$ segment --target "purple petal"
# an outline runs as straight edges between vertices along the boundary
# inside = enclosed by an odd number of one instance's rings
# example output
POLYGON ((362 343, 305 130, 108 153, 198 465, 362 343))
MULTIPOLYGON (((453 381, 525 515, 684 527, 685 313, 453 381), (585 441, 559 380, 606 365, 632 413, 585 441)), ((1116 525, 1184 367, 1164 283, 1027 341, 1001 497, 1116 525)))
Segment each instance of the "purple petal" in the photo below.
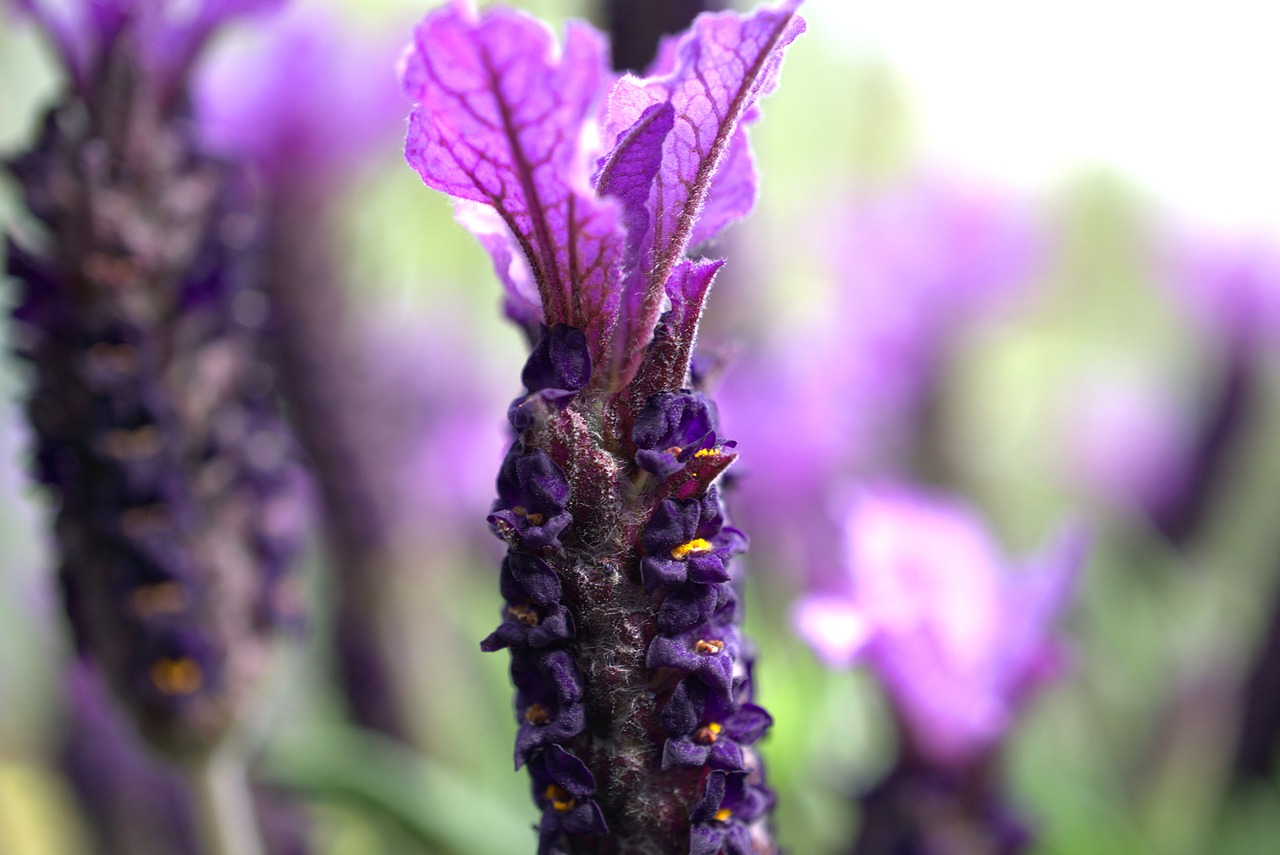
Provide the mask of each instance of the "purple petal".
POLYGON ((602 38, 587 26, 570 24, 561 54, 549 29, 529 16, 495 6, 479 17, 458 3, 431 13, 415 31, 415 42, 403 64, 402 77, 407 95, 417 103, 410 119, 405 156, 427 185, 456 197, 491 205, 513 234, 534 276, 547 325, 563 322, 586 331, 595 363, 602 365, 617 309, 616 273, 624 248, 617 206, 597 199, 587 183, 581 141, 606 75, 606 49, 602 38))
MULTIPOLYGON (((754 207, 758 189, 758 178, 745 127, 740 126, 733 136, 723 163, 712 182, 704 207, 690 238, 690 246, 697 246, 716 237, 725 227, 749 214, 754 207)), ((758 111, 753 111, 742 119, 744 123, 750 121, 758 111)))
POLYGON ((661 165, 664 143, 674 124, 675 110, 669 102, 659 102, 646 108, 631 127, 620 133, 612 151, 602 160, 600 172, 596 179, 598 192, 603 196, 617 197, 623 207, 622 220, 627 232, 626 251, 622 267, 626 276, 620 306, 619 326, 615 348, 620 350, 619 359, 620 384, 628 381, 640 352, 635 343, 647 343, 651 338, 662 308, 662 293, 648 289, 647 266, 642 257, 642 250, 652 224, 648 205, 652 187, 661 165))
MULTIPOLYGON (((673 48, 674 66, 669 74, 652 79, 622 78, 611 95, 606 139, 619 134, 655 103, 670 102, 676 110, 677 123, 664 144, 663 167, 654 188, 655 217, 651 239, 650 288, 660 294, 668 277, 683 256, 719 168, 723 165, 740 122, 760 97, 775 88, 783 49, 804 30, 804 21, 795 15, 800 0, 789 0, 776 9, 764 9, 746 18, 733 13, 700 16, 686 35, 673 48)), ((723 220, 723 212, 715 212, 716 220, 723 220)))
POLYGON ((685 260, 676 265, 665 285, 665 292, 672 308, 663 316, 661 330, 664 334, 654 340, 639 371, 637 383, 647 389, 667 389, 685 385, 704 303, 715 276, 724 264, 723 260, 685 260))

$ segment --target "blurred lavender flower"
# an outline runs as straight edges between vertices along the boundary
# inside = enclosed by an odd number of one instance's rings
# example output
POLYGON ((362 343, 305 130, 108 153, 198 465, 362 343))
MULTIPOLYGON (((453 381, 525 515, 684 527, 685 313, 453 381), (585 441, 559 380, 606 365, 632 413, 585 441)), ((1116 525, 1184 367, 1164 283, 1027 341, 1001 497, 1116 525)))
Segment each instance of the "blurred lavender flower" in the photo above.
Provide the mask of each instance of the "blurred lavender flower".
POLYGON ((1189 317, 1202 329, 1211 350, 1219 354, 1218 375, 1212 379, 1194 438, 1187 449, 1182 484, 1161 506, 1152 509, 1152 522, 1174 545, 1184 545, 1199 529, 1240 436, 1252 418, 1259 393, 1259 365, 1280 331, 1280 247, 1268 239, 1202 235, 1171 240, 1156 263, 1156 277, 1186 307, 1189 317))
POLYGON ((256 677, 266 665, 277 626, 296 617, 286 570, 300 534, 297 474, 275 407, 273 374, 258 352, 266 304, 248 278, 256 211, 233 170, 201 154, 185 118, 181 97, 185 70, 217 22, 263 3, 203 3, 180 17, 169 4, 73 3, 82 30, 60 29, 47 4, 25 4, 50 27, 78 86, 50 112, 34 149, 9 163, 38 229, 10 238, 8 269, 24 286, 15 314, 17 350, 36 370, 28 411, 38 437, 37 475, 59 498, 56 530, 68 607, 79 648, 92 653, 153 742, 179 754, 200 756, 217 744, 241 714, 256 677))
POLYGON ((1172 241, 1159 260, 1161 278, 1172 294, 1184 304, 1188 314, 1223 351, 1247 351, 1272 345, 1280 328, 1280 246, 1273 239, 1257 235, 1198 234, 1194 237, 1184 236, 1172 241))
POLYGON ((1113 508, 1159 516, 1164 508, 1178 501, 1188 479, 1188 463, 1193 441, 1192 414, 1177 401, 1173 391, 1162 386, 1159 379, 1146 373, 1136 377, 1112 366, 1102 373, 1081 377, 1067 393, 1059 422, 1063 427, 1062 478, 1113 508))
MULTIPOLYGON (((1025 571, 1015 572, 998 552, 978 517, 965 506, 898 487, 877 487, 857 493, 847 516, 846 585, 841 592, 810 595, 799 603, 793 615, 796 629, 828 664, 841 668, 865 660, 884 684, 900 723, 904 742, 899 767, 887 783, 867 796, 864 838, 883 841, 863 852, 943 852, 933 845, 903 851, 883 844, 885 834, 894 839, 949 834, 945 824, 932 830, 909 827, 931 815, 923 803, 903 791, 919 788, 938 794, 952 791, 958 805, 977 797, 978 811, 965 823, 980 831, 990 816, 1006 814, 994 807, 999 796, 992 767, 994 755, 1012 727, 1016 714, 1035 688, 1058 672, 1063 656, 1051 633, 1067 603, 1084 555, 1084 541, 1079 532, 1067 532, 1025 571), (907 824, 895 831, 881 825, 894 817, 907 824), (920 810, 913 820, 902 813, 920 810)), ((1004 839, 1004 826, 990 829, 993 842, 1004 839)), ((991 851, 1020 851, 1001 844, 991 851)))
POLYGON ((824 505, 831 486, 845 477, 875 472, 897 474, 937 450, 927 448, 936 395, 951 354, 964 332, 1025 294, 1046 260, 1050 243, 1029 205, 999 193, 967 187, 951 180, 925 178, 879 191, 851 211, 836 217, 823 236, 834 251, 833 294, 821 303, 820 314, 766 328, 767 342, 726 374, 719 396, 727 422, 740 426, 736 438, 753 457, 741 497, 743 519, 763 530, 759 545, 767 556, 799 555, 819 578, 839 574, 826 549, 807 556, 808 544, 830 543, 835 532, 824 505))
MULTIPOLYGON (((87 660, 74 661, 64 677, 65 708, 70 721, 61 751, 61 764, 68 781, 82 802, 97 845, 93 851, 102 855, 206 855, 199 842, 196 819, 187 780, 172 767, 157 760, 139 744, 137 736, 122 717, 97 669, 87 660)), ((307 820, 298 808, 274 794, 260 789, 256 794, 257 817, 265 835, 266 851, 272 855, 302 855, 306 853, 307 820)))
POLYGON ((511 647, 518 719, 516 766, 529 765, 541 820, 539 853, 695 852, 758 855, 776 852, 767 823, 772 798, 751 745, 768 726, 768 715, 754 706, 729 559, 746 540, 727 524, 714 481, 736 457, 718 438, 713 406, 685 385, 703 302, 720 263, 691 261, 684 252, 748 212, 756 191, 743 123, 757 117, 756 100, 775 86, 783 50, 804 28, 793 1, 750 15, 705 15, 661 52, 652 77, 611 80, 602 38, 585 25, 570 24, 562 50, 545 25, 500 7, 478 15, 462 1, 430 14, 419 27, 403 67, 404 88, 414 101, 406 157, 428 185, 458 198, 458 219, 483 242, 507 291, 507 314, 527 332, 534 347, 523 374, 526 391, 508 410, 517 437, 502 466, 490 526, 510 547, 500 582, 505 602, 502 625, 482 643, 488 650, 511 647), (722 741, 722 751, 693 751, 722 741))
POLYGON ((390 39, 361 33, 321 4, 303 2, 259 33, 258 42, 222 54, 211 64, 197 95, 201 130, 209 146, 255 165, 268 194, 264 287, 278 319, 274 351, 297 434, 312 462, 325 508, 325 530, 335 561, 335 639, 340 683, 356 722, 407 741, 410 733, 393 666, 387 659, 378 629, 386 624, 384 602, 406 507, 396 487, 406 457, 414 453, 418 441, 400 411, 416 389, 427 395, 429 377, 397 389, 385 369, 411 355, 379 352, 372 340, 372 312, 362 316, 348 301, 337 244, 338 219, 345 213, 344 194, 381 146, 391 153, 403 131, 402 99, 392 70, 399 46, 390 39))
MULTIPOLYGON (((1240 443, 1257 416, 1265 389, 1264 374, 1276 357, 1275 343, 1280 327, 1280 245, 1272 235, 1200 235, 1172 240, 1159 265, 1164 284, 1186 305, 1189 315, 1201 328, 1221 360, 1211 397, 1187 460, 1188 475, 1176 501, 1153 521, 1177 545, 1196 534, 1240 443)), ((1236 746, 1233 770, 1236 784, 1264 780, 1274 774, 1280 734, 1280 586, 1256 653, 1242 686, 1240 731, 1236 746)))
POLYGON ((150 81, 159 102, 166 105, 182 93, 189 71, 208 40, 229 18, 278 9, 286 0, 195 0, 188 2, 129 0, 8 0, 11 7, 35 20, 53 44, 68 75, 81 97, 91 97, 123 34, 132 44, 130 51, 135 68, 150 81))

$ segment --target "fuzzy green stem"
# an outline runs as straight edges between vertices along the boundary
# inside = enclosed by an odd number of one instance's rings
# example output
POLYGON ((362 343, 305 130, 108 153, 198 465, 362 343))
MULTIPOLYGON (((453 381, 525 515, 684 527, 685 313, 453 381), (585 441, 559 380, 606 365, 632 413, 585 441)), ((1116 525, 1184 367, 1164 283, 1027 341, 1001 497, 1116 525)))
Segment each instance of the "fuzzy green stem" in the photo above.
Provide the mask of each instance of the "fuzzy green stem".
POLYGON ((201 761, 193 762, 188 769, 194 793, 201 839, 205 855, 267 855, 261 838, 253 803, 253 799, 242 756, 233 749, 223 748, 215 751, 201 761))

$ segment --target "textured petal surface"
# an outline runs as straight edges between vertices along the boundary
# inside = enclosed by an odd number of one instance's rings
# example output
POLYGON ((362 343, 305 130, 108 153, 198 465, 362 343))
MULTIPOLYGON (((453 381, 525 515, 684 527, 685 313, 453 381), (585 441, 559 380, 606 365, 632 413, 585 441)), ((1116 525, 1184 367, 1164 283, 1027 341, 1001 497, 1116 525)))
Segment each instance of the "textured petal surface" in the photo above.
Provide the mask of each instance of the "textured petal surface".
MULTIPOLYGON (((725 164, 739 124, 758 99, 775 87, 783 49, 804 30, 804 22, 795 15, 799 0, 791 0, 776 9, 765 9, 745 18, 732 13, 699 16, 690 32, 670 49, 671 73, 660 77, 644 79, 628 77, 620 81, 612 94, 606 138, 631 125, 652 104, 669 101, 676 110, 676 124, 666 141, 662 168, 653 192, 654 218, 652 241, 656 285, 660 288, 688 245, 718 170, 725 164)), ((725 214, 734 205, 719 205, 714 219, 723 225, 725 214)), ((740 192, 726 193, 725 198, 740 196, 740 192)))
POLYGON ((582 140, 606 76, 605 47, 601 37, 588 27, 571 24, 561 53, 550 30, 530 16, 495 7, 478 18, 458 3, 430 14, 418 28, 402 69, 403 88, 416 105, 411 116, 405 156, 427 185, 446 193, 493 207, 514 237, 537 285, 546 324, 564 322, 586 331, 595 362, 602 362, 618 305, 616 270, 622 259, 624 237, 616 204, 597 199, 588 184, 582 140))

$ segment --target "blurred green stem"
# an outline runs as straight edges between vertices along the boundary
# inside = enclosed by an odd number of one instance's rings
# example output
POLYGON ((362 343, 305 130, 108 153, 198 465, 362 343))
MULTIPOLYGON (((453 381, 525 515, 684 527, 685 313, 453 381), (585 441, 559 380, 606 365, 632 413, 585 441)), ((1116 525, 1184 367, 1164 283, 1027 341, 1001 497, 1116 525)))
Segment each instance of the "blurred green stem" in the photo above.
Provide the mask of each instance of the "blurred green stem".
POLYGON ((237 750, 224 747, 211 753, 208 757, 190 764, 189 771, 197 810, 200 835, 205 855, 267 855, 259 831, 243 758, 237 750))

